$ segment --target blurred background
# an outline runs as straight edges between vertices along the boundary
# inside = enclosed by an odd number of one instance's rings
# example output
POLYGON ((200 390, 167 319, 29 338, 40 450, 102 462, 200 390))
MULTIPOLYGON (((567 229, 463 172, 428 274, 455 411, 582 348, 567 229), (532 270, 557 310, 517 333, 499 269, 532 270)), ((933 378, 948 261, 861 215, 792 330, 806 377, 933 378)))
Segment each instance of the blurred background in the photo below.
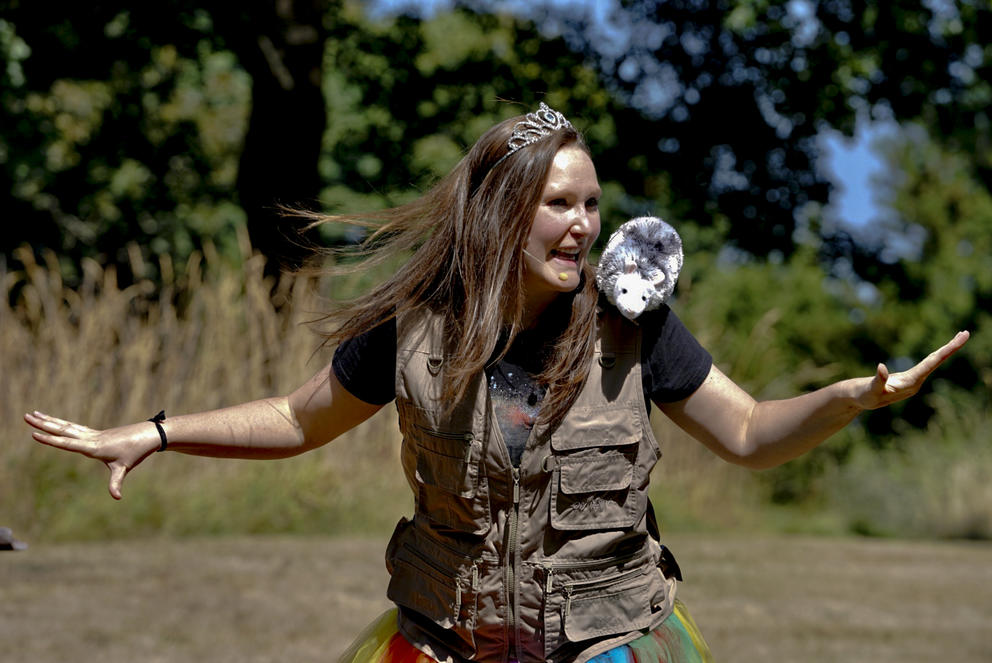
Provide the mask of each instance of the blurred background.
POLYGON ((992 377, 992 125, 992 11, 985 0, 867 2, 848 0, 575 0, 429 2, 314 0, 222 4, 191 1, 63 3, 3 0, 0 13, 0 522, 32 542, 163 535, 387 533, 409 503, 398 465, 394 414, 385 411, 344 439, 299 459, 266 463, 154 457, 128 479, 122 504, 108 499, 100 465, 33 444, 20 414, 37 408, 96 427, 221 406, 294 389, 330 358, 309 326, 323 300, 358 294, 384 273, 368 273, 322 282, 280 275, 309 257, 308 243, 336 247, 360 240, 349 228, 327 226, 308 235, 276 209, 281 204, 333 212, 359 212, 408 201, 449 170, 486 127, 545 102, 564 113, 587 136, 604 190, 602 237, 633 215, 658 214, 676 226, 685 242, 686 262, 672 306, 726 372, 758 398, 778 398, 872 371, 878 362, 903 370, 965 328, 972 340, 910 402, 862 416, 827 445, 778 469, 754 473, 727 466, 659 418, 654 422, 665 454, 654 480, 654 501, 669 531, 733 530, 966 539, 992 538, 992 451, 988 439, 992 377))

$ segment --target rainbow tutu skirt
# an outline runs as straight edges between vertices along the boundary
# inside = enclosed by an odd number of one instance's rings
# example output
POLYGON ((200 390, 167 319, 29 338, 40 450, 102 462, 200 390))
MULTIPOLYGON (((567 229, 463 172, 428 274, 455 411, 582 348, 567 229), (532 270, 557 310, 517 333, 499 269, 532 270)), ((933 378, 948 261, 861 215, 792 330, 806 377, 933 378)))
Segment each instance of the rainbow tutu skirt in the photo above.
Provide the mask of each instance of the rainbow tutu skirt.
MULTIPOLYGON (((712 656, 696 625, 682 602, 676 600, 674 613, 657 628, 625 645, 619 646, 590 659, 589 663, 712 663, 712 656)), ((397 610, 393 608, 382 615, 364 631, 341 657, 337 663, 437 663, 434 659, 417 650, 397 630, 397 610)))

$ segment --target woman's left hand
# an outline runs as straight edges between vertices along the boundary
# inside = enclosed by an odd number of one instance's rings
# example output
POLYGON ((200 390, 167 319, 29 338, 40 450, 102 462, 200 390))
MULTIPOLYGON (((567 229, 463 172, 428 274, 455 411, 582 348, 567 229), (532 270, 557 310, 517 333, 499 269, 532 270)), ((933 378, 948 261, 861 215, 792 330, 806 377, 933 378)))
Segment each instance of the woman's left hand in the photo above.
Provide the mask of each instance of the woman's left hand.
POLYGON ((867 389, 855 399, 862 409, 877 409, 905 399, 917 393, 930 374, 967 342, 970 336, 969 331, 961 331, 946 344, 933 352, 920 362, 906 371, 890 374, 886 366, 880 363, 874 376, 867 385, 867 389))

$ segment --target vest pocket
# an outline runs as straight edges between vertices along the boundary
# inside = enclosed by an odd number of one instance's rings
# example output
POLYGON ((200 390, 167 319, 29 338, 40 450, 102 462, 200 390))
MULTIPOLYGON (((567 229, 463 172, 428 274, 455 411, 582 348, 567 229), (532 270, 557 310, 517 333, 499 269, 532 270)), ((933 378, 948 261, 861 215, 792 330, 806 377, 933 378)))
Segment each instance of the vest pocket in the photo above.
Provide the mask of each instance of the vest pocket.
POLYGON ((471 432, 461 433, 440 432, 418 426, 417 453, 417 476, 419 481, 427 485, 432 485, 451 493, 464 497, 471 497, 475 494, 478 483, 479 460, 481 453, 481 444, 471 432))
POLYGON ((545 469, 552 472, 550 510, 550 524, 556 530, 586 530, 631 527, 637 523, 642 511, 639 489, 640 479, 635 476, 640 438, 635 426, 635 415, 628 408, 590 409, 576 412, 551 438, 552 455, 545 461, 545 469))
POLYGON ((469 567, 472 571, 469 577, 464 577, 456 570, 447 568, 441 559, 436 559, 408 544, 402 544, 390 558, 391 575, 387 590, 387 597, 398 605, 416 612, 417 621, 426 620, 429 631, 436 637, 440 637, 445 645, 466 659, 475 653, 474 633, 476 618, 476 600, 478 580, 477 567, 469 567), (441 628, 430 628, 431 623, 441 628))
POLYGON ((653 565, 645 565, 630 570, 612 571, 598 577, 563 581, 545 595, 545 657, 553 657, 556 651, 565 655, 563 648, 569 649, 571 645, 599 638, 619 635, 648 628, 652 625, 655 615, 652 603, 657 589, 652 574, 659 575, 653 565))
POLYGON ((416 446, 417 450, 416 477, 419 488, 418 500, 419 510, 432 521, 455 530, 484 535, 491 526, 486 481, 480 477, 480 464, 482 457, 482 443, 470 432, 452 433, 433 430, 417 425, 416 446))

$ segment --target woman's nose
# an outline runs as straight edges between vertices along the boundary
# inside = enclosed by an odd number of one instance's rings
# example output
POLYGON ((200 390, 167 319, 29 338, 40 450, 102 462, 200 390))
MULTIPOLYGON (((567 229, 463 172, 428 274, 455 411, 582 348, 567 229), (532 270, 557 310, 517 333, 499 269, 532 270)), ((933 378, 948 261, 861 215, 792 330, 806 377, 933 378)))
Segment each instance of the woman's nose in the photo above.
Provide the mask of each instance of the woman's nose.
POLYGON ((592 221, 590 218, 590 213, 583 206, 575 213, 569 230, 574 234, 584 236, 589 234, 592 229, 592 221))

